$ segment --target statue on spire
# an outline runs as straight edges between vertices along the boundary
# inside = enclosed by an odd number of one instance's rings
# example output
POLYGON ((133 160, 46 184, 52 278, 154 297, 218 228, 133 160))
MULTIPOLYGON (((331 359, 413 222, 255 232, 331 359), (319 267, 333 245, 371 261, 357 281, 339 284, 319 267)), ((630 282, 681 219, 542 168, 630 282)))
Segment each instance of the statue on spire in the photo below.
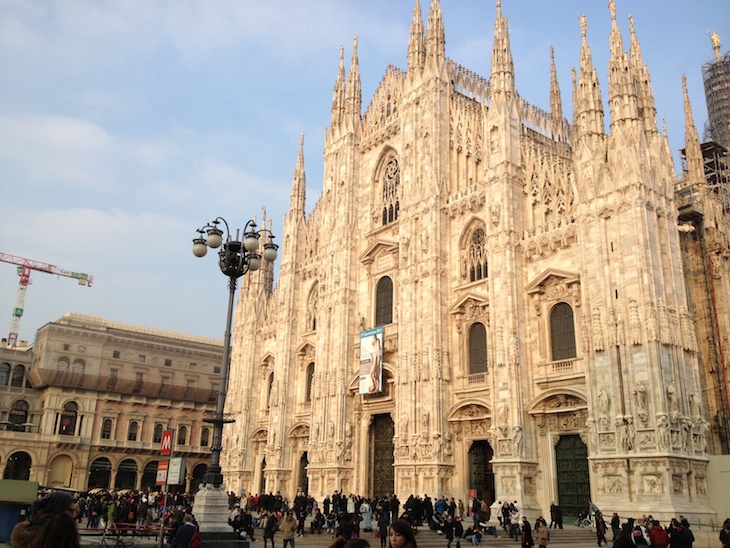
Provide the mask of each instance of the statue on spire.
POLYGON ((715 32, 711 32, 708 28, 707 32, 710 37, 711 43, 712 43, 716 61, 720 61, 722 60, 720 40, 720 36, 715 32))

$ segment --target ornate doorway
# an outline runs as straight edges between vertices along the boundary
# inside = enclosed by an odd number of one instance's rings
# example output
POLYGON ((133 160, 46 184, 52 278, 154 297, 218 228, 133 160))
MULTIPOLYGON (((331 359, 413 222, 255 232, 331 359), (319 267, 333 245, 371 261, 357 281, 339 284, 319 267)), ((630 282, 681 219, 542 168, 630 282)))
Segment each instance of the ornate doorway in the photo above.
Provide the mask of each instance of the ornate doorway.
POLYGON ((393 439, 395 431, 394 424, 390 414, 380 414, 373 417, 371 428, 371 438, 370 451, 372 496, 380 496, 393 493, 394 489, 394 448, 393 439))
POLYGON ((306 496, 308 493, 308 477, 307 473, 308 459, 308 454, 306 451, 302 453, 299 464, 299 480, 298 485, 306 496))
POLYGON ((469 450, 469 489, 474 489, 480 499, 485 500, 489 506, 495 501, 494 485, 494 475, 491 461, 493 457, 493 450, 488 441, 484 440, 473 441, 473 443, 469 450))
POLYGON ((558 487, 558 503, 562 510, 563 516, 567 519, 576 517, 587 509, 590 496, 590 486, 587 445, 581 440, 579 435, 562 435, 555 449, 558 487))

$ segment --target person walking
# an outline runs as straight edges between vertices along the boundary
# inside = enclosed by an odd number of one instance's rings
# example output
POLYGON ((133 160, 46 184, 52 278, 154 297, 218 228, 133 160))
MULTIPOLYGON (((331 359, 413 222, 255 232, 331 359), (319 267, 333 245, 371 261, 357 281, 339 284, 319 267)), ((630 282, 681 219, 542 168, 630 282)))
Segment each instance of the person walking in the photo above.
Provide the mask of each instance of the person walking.
POLYGON ((606 537, 606 524, 602 514, 599 510, 595 512, 596 527, 597 543, 600 548, 602 541, 608 546, 608 541, 606 537))
POLYGON ((271 543, 271 547, 274 548, 274 538, 275 534, 278 529, 278 521, 275 514, 272 512, 265 511, 264 534, 263 536, 264 540, 264 548, 266 548, 267 544, 267 539, 270 539, 271 543))
POLYGON ((298 523, 293 514, 293 510, 289 510, 279 525, 280 531, 282 532, 283 548, 285 548, 289 545, 293 548, 295 548, 295 544, 294 540, 298 530, 298 523))
POLYGON ((522 521, 521 534, 522 548, 534 548, 534 541, 532 535, 532 528, 527 518, 523 516, 522 521))
POLYGON ((545 548, 548 546, 549 538, 549 532, 547 527, 544 522, 541 522, 538 527, 536 539, 539 548, 545 548))

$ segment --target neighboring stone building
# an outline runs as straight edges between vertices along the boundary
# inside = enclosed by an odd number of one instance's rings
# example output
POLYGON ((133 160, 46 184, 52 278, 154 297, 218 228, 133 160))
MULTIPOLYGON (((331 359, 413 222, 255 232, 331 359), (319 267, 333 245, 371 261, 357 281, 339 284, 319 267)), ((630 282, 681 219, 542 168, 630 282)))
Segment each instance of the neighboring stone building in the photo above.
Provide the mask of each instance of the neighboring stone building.
POLYGON ((659 130, 650 78, 631 20, 629 52, 624 46, 612 0, 608 3, 612 24, 608 83, 601 86, 592 60, 586 18, 582 18, 579 68, 574 74, 572 123, 564 118, 553 58, 549 113, 526 102, 516 91, 507 22, 498 0, 490 79, 483 78, 445 57, 445 33, 439 0, 432 0, 425 30, 420 3, 416 0, 405 71, 390 66, 363 114, 356 42, 348 73, 341 53, 324 153, 323 192, 311 214, 305 213, 305 180, 302 150, 294 174, 290 209, 285 218, 280 277, 273 290, 270 268, 246 276, 236 314, 228 410, 238 422, 225 428, 222 461, 228 489, 293 494, 300 485, 319 498, 337 489, 371 495, 395 491, 402 501, 412 493, 467 498, 470 489, 489 500, 517 500, 528 516, 545 515, 554 500, 568 517, 585 509, 588 499, 623 516, 649 512, 663 520, 681 513, 693 521, 715 517, 707 497, 707 449, 721 453, 722 403, 704 375, 716 363, 711 342, 698 344, 695 320, 704 338, 713 336, 706 320, 708 264, 713 264, 713 278, 728 295, 726 212, 713 210, 713 249, 692 256, 690 239, 699 235, 684 219, 680 238, 675 188, 693 184, 708 201, 695 132, 688 147, 688 171, 678 180, 666 133, 659 130), (360 396, 361 333, 382 338, 382 390, 360 396), (603 92, 607 94, 610 131, 605 133, 603 92))
POLYGON ((206 412, 214 413, 220 381, 222 341, 117 323, 85 315, 67 314, 55 322, 48 323, 37 331, 35 343, 30 347, 0 349, 0 472, 5 479, 30 479, 46 486, 82 490, 100 487, 115 487, 119 489, 154 489, 162 434, 165 429, 176 429, 174 456, 186 458, 186 485, 179 488, 196 491, 209 460, 212 426, 204 422, 206 412))

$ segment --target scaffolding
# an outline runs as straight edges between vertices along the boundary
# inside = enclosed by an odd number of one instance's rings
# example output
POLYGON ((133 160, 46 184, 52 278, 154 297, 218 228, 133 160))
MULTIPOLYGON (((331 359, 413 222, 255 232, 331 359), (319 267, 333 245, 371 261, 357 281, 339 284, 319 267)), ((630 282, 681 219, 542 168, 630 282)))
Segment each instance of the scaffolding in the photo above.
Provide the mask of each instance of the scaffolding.
POLYGON ((730 149, 730 52, 723 55, 719 55, 719 43, 714 60, 703 65, 702 69, 708 115, 708 121, 709 139, 718 143, 727 149, 730 149))

